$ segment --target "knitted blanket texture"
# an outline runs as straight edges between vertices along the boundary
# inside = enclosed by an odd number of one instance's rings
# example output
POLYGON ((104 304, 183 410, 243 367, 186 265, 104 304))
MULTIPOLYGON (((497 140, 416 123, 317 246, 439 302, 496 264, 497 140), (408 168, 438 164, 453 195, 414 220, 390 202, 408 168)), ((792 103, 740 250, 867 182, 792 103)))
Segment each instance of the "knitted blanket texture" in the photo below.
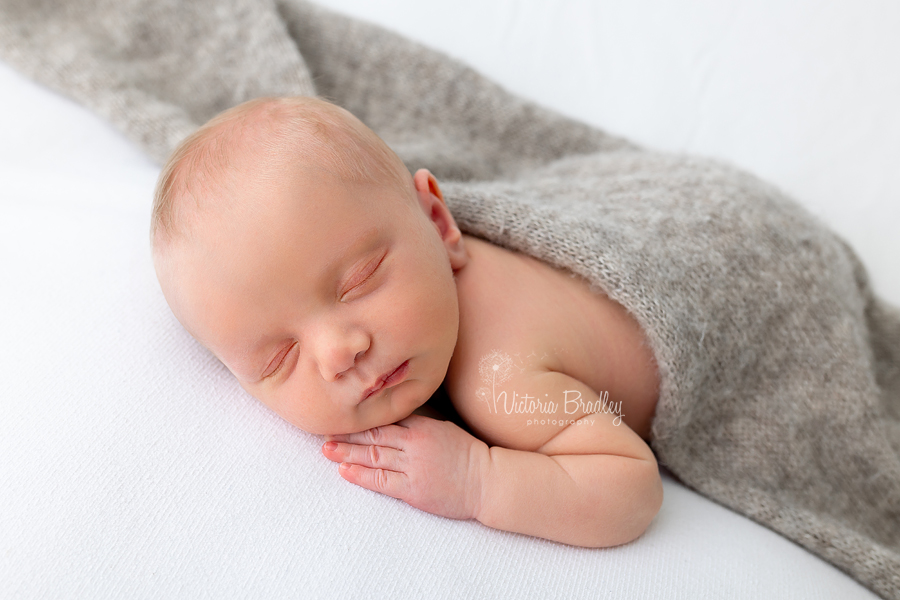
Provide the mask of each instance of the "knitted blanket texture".
POLYGON ((650 443, 659 460, 688 487, 771 528, 833 564, 885 598, 900 599, 900 311, 873 295, 865 269, 849 246, 798 204, 758 178, 717 161, 650 151, 517 98, 456 61, 375 26, 296 0, 75 0, 65 3, 29 0, 0 0, 0 58, 29 76, 73 98, 108 119, 161 163, 182 137, 223 109, 260 95, 321 95, 345 107, 380 134, 412 169, 427 167, 440 179, 448 206, 464 231, 576 273, 631 312, 646 332, 660 369, 661 389, 650 443))

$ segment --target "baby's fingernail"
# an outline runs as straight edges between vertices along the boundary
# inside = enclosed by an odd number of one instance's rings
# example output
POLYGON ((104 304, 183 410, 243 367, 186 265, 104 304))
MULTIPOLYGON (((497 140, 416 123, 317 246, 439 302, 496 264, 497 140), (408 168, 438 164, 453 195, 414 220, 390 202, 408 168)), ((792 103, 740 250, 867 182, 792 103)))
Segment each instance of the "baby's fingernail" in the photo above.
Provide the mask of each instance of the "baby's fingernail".
POLYGON ((343 462, 345 463, 341 463, 339 468, 342 470, 347 470, 351 467, 350 463, 343 462))
POLYGON ((332 451, 336 450, 337 446, 337 442, 330 441, 323 444, 323 449, 328 451, 332 451))

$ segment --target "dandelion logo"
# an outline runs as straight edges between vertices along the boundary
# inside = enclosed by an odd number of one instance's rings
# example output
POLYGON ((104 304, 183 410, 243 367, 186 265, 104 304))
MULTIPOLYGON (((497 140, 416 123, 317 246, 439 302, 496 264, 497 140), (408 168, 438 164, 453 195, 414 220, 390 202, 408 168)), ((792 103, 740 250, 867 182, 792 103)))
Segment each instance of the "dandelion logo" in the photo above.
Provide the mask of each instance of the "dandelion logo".
POLYGON ((488 400, 492 399, 494 406, 493 412, 497 412, 496 401, 497 403, 496 385, 505 382, 511 377, 514 367, 512 358, 504 352, 495 349, 483 357, 479 363, 479 373, 484 383, 490 385, 490 390, 486 387, 479 388, 476 392, 477 397, 487 402, 489 411, 491 413, 491 404, 488 400))

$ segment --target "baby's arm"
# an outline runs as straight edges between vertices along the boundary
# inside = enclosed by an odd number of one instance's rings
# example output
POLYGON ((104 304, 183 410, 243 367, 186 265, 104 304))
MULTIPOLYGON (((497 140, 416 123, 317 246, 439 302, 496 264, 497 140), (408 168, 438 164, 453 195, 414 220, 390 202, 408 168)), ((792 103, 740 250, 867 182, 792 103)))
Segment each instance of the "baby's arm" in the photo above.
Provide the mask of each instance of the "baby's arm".
MULTIPOLYGON (((662 489, 656 462, 645 442, 612 414, 599 413, 586 416, 594 422, 570 425, 534 452, 489 446, 451 423, 414 415, 398 423, 350 435, 328 436, 338 444, 322 447, 327 458, 343 463, 342 476, 355 484, 401 499, 422 510, 453 518, 475 518, 488 526, 580 546, 599 547, 618 545, 637 538, 650 523, 661 505, 662 489)), ((584 384, 559 372, 543 372, 519 383, 538 394, 559 397, 566 390, 579 390, 584 401, 597 402, 597 395, 584 384)), ((528 415, 516 414, 502 417, 512 427, 522 427, 528 415)))
MULTIPOLYGON (((614 414, 597 413, 586 416, 581 424, 571 424, 534 452, 513 450, 499 446, 491 446, 488 467, 483 478, 477 519, 488 526, 587 547, 607 547, 629 542, 642 534, 659 510, 662 500, 662 486, 655 457, 645 442, 614 414)), ((536 397, 562 398, 564 390, 578 390, 585 403, 598 401, 596 393, 579 381, 559 372, 543 372, 530 377, 525 389, 537 391, 536 397)), ((525 415, 509 415, 508 419, 525 415)))

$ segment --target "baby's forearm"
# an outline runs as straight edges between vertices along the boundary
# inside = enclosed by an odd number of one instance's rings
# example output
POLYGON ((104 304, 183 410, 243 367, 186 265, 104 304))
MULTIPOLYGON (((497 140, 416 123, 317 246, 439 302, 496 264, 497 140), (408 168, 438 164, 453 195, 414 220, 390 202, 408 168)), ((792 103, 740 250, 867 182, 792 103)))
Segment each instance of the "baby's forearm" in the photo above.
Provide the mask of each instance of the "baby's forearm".
POLYGON ((482 523, 493 528, 525 534, 579 546, 592 547, 609 547, 629 542, 642 534, 658 511, 662 501, 662 486, 655 461, 611 455, 586 454, 549 456, 540 453, 514 450, 495 446, 490 448, 490 458, 482 476, 480 501, 476 517, 482 523))

